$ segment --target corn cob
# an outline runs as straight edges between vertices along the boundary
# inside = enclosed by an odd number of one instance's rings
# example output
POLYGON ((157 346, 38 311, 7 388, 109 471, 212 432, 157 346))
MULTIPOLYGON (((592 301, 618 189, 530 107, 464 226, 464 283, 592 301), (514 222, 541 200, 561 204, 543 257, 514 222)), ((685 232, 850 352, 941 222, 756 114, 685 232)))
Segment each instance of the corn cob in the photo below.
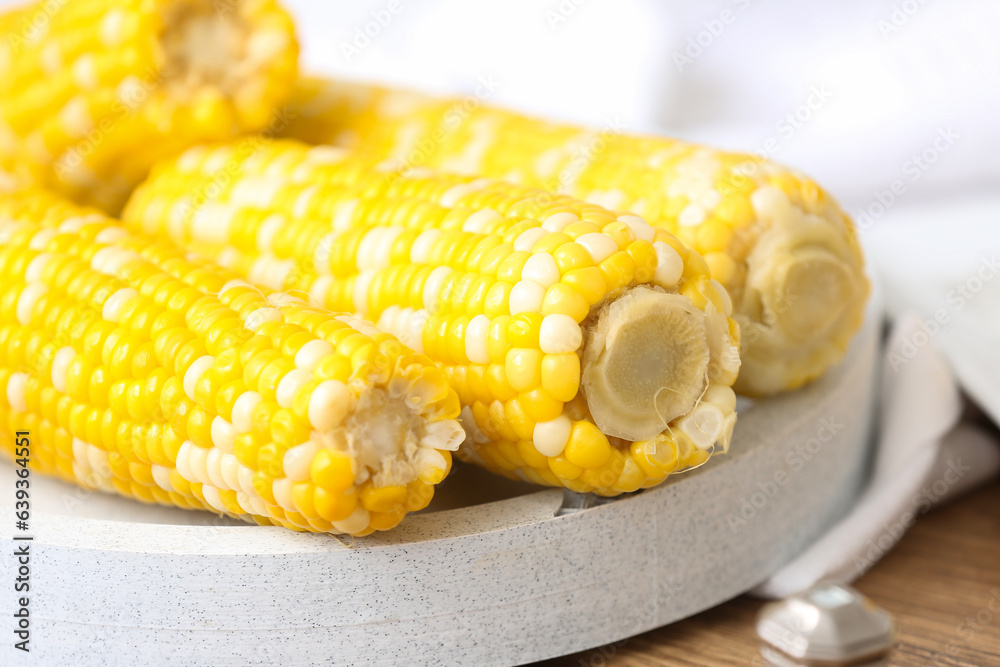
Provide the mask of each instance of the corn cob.
POLYGON ((471 435, 458 455, 515 478, 609 496, 657 484, 670 473, 704 462, 715 447, 727 449, 735 417, 732 385, 739 367, 737 330, 726 290, 708 277, 704 261, 666 232, 658 232, 637 216, 621 217, 571 198, 484 179, 448 175, 372 171, 370 162, 334 148, 312 148, 293 142, 247 142, 193 150, 156 169, 128 203, 123 219, 132 228, 163 235, 215 259, 256 283, 275 288, 306 291, 323 305, 359 313, 438 363, 463 402, 463 425, 471 435))
POLYGON ((7 159, 32 180, 80 202, 96 205, 113 214, 118 211, 133 187, 144 178, 153 162, 196 144, 281 126, 279 107, 287 101, 297 69, 297 46, 291 19, 274 0, 43 0, 0 14, 0 109, 0 162, 7 159))
POLYGON ((841 359, 862 320, 868 289, 861 252, 850 219, 822 189, 804 176, 752 155, 721 152, 663 137, 626 136, 542 121, 465 100, 435 99, 403 91, 304 77, 298 84, 291 106, 297 117, 283 136, 365 150, 395 165, 424 166, 509 180, 564 193, 614 209, 631 211, 672 234, 703 255, 714 277, 728 288, 743 335, 743 367, 735 389, 743 394, 766 395, 798 387, 816 378, 841 359))
POLYGON ((38 190, 0 196, 0 445, 9 456, 14 453, 13 433, 27 429, 33 436, 30 467, 80 485, 152 503, 209 510, 250 521, 308 531, 361 535, 395 526, 407 512, 424 508, 451 467, 451 453, 465 437, 457 420, 459 403, 440 370, 390 336, 355 318, 334 315, 285 293, 264 293, 216 266, 125 230, 116 221, 38 190))

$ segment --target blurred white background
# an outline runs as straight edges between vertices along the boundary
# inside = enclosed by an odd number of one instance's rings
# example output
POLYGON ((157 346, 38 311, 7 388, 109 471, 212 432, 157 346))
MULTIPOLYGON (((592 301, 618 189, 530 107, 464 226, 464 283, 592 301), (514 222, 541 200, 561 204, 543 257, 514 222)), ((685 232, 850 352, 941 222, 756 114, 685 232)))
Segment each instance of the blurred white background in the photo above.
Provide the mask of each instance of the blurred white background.
POLYGON ((595 124, 621 119, 629 130, 663 132, 728 148, 760 152, 815 176, 857 218, 867 211, 872 223, 899 217, 897 212, 934 198, 1000 191, 1000 2, 969 0, 832 1, 716 0, 696 2, 649 0, 287 0, 301 22, 307 68, 353 78, 377 80, 439 92, 466 92, 484 75, 500 83, 494 102, 545 115, 595 124), (891 195, 894 180, 903 180, 904 194, 891 195))

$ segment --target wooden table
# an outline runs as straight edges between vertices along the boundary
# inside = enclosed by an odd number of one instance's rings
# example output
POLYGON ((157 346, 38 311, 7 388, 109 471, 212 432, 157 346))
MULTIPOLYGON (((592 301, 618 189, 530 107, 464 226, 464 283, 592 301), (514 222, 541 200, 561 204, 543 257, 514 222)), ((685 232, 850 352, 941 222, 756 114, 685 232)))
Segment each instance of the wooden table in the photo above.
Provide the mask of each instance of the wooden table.
MULTIPOLYGON (((1000 479, 986 487, 920 517, 896 547, 855 584, 856 588, 895 615, 899 631, 898 643, 887 664, 901 666, 1000 667, 1000 479)), ((536 664, 548 667, 657 667, 667 665, 709 667, 764 665, 753 625, 762 601, 744 596, 688 619, 599 649, 536 664)))

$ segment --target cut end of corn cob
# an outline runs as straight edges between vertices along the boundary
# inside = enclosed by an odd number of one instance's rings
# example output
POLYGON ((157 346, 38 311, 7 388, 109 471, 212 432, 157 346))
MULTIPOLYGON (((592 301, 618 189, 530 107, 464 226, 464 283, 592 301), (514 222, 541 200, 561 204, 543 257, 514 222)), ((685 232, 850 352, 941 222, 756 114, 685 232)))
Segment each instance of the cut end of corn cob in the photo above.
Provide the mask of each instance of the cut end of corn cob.
POLYGON ((818 377, 841 358, 862 321, 868 288, 861 251, 849 219, 830 197, 811 180, 759 157, 718 151, 664 137, 607 135, 590 129, 549 122, 487 105, 466 109, 462 100, 441 99, 359 83, 302 77, 291 102, 298 119, 287 127, 284 135, 318 143, 332 143, 364 151, 386 161, 499 178, 550 189, 611 208, 635 212, 704 256, 714 278, 724 285, 733 299, 735 317, 743 327, 743 368, 735 388, 744 394, 765 395, 796 388, 818 377))
POLYGON ((363 321, 317 308, 286 292, 267 293, 204 260, 129 232, 107 217, 35 189, 0 196, 0 424, 0 445, 9 456, 14 454, 13 432, 26 429, 33 434, 32 468, 75 483, 149 502, 209 510, 250 521, 309 531, 361 535, 394 527, 409 512, 424 508, 451 467, 451 454, 463 440, 457 397, 431 362, 363 321))
POLYGON ((266 122, 276 105, 266 94, 273 67, 272 59, 284 57, 294 52, 294 38, 276 4, 256 2, 207 3, 194 0, 171 0, 162 4, 157 59, 160 63, 163 86, 177 96, 178 102, 197 103, 205 91, 213 91, 229 102, 237 124, 242 127, 259 127, 266 122))
POLYGON ((109 3, 92 0, 64 0, 55 11, 43 0, 0 15, 0 29, 11 38, 0 41, 0 157, 9 158, 26 177, 74 199, 115 213, 156 160, 171 156, 195 144, 283 126, 287 121, 280 108, 288 99, 297 70, 298 48, 290 16, 273 0, 203 2, 195 0, 153 0, 146 2, 109 3))
POLYGON ((793 204, 786 193, 775 187, 761 186, 751 198, 758 218, 765 223, 756 243, 746 256, 742 281, 738 292, 734 292, 734 309, 741 326, 744 343, 743 372, 736 386, 739 391, 753 395, 765 395, 799 387, 819 377, 846 349, 855 331, 861 326, 869 288, 860 252, 850 223, 835 206, 826 213, 839 219, 839 226, 831 225, 828 219, 793 204))
POLYGON ((656 436, 673 420, 689 412, 707 387, 708 367, 711 355, 706 328, 706 314, 694 307, 689 298, 656 289, 636 287, 620 297, 606 303, 591 316, 592 324, 586 327, 582 377, 584 394, 595 423, 607 435, 630 440, 645 440, 656 436))
POLYGON ((340 149, 310 148, 298 142, 255 142, 250 152, 241 143, 193 149, 159 167, 131 198, 124 217, 127 226, 171 238, 272 289, 302 290, 326 308, 362 313, 405 344, 434 360, 458 395, 468 439, 458 455, 516 479, 612 496, 661 483, 669 474, 703 463, 713 451, 727 449, 735 419, 732 386, 739 369, 739 335, 725 288, 710 279, 705 261, 667 232, 658 231, 636 215, 621 216, 595 205, 500 181, 419 170, 393 170, 340 149), (237 178, 220 178, 227 166, 236 166, 237 178))

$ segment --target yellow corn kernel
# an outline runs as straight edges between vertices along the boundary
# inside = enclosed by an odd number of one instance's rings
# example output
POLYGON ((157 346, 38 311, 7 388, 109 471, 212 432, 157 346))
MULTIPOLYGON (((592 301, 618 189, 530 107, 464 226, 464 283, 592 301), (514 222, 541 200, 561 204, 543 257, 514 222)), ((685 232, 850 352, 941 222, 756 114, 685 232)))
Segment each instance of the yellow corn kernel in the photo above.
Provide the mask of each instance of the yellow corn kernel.
POLYGON ((597 468, 605 463, 611 455, 611 448, 607 439, 595 425, 586 421, 578 421, 573 423, 569 439, 565 451, 565 457, 571 463, 585 469, 592 469, 597 468))

